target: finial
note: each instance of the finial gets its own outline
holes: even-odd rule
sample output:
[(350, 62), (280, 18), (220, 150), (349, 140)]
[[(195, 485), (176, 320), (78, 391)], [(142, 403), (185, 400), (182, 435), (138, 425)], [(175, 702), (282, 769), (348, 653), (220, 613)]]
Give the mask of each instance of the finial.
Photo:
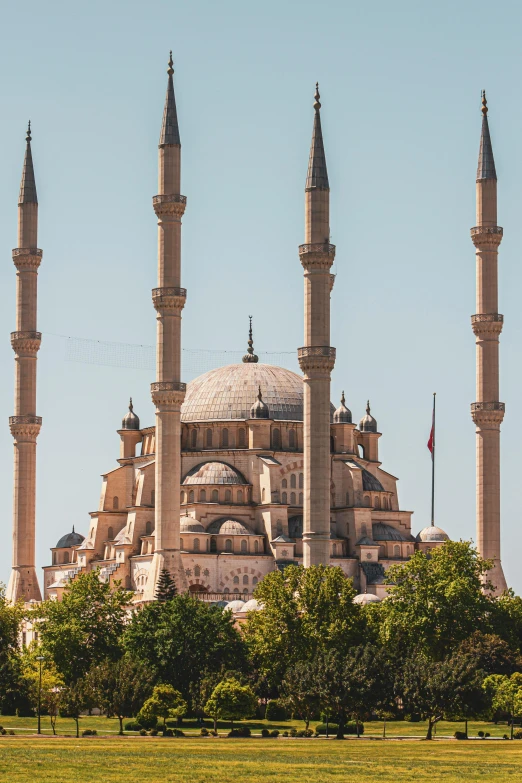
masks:
[(488, 111), (486, 95), (485, 89), (481, 91), (482, 103), (482, 107), (481, 111), (482, 111), (484, 117), (487, 115)]
[(258, 357), (254, 354), (253, 341), (252, 321), (252, 317), (250, 314), (249, 319), (249, 335), (247, 353), (243, 358), (243, 363), (258, 363)]
[(370, 414), (370, 406), (369, 399), (367, 402), (366, 412), (369, 416)]
[(341, 403), (344, 407), (345, 403), (345, 394), (343, 389), (341, 397)]
[(75, 527), (73, 523), (72, 529), (72, 533), (75, 533)]
[(133, 404), (132, 397), (130, 397), (129, 406), (129, 411), (132, 412), (133, 412)]
[(169, 67), (167, 72), (169, 76), (172, 76), (174, 72), (173, 66), (172, 51), (173, 50), (170, 50), (170, 54), (169, 61), (168, 63)]
[(318, 87), (318, 82), (316, 82), (316, 89), (315, 94), (314, 96), (315, 100), (313, 105), (315, 110), (317, 111), (321, 108), (319, 88)]
[(27, 133), (26, 137), (26, 141), (29, 142), (31, 141), (31, 122), (29, 119), (28, 124)]
[(258, 396), (258, 400), (261, 401), (262, 401), (262, 397), (261, 388), (259, 385)]

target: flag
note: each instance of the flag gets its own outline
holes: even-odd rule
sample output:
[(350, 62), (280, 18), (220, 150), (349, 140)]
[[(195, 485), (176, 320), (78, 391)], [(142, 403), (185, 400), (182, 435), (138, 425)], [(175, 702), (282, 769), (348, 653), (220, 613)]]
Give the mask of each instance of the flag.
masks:
[(434, 455), (435, 441), (435, 395), (434, 398), (434, 402), (432, 420), (432, 425), (428, 441), (427, 446), (431, 454), (433, 459)]

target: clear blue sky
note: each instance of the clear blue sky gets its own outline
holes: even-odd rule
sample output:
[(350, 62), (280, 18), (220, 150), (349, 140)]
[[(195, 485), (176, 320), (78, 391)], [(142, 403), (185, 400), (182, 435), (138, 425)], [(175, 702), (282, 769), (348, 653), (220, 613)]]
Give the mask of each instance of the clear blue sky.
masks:
[(4, 5), (0, 54), (3, 100), (0, 134), (1, 366), (0, 492), (4, 502), (0, 579), (7, 581), (11, 556), (12, 441), (6, 421), (13, 410), (13, 357), (8, 338), (15, 325), (15, 271), (9, 256), (16, 243), (16, 207), (27, 119), (33, 122), (33, 149), (40, 205), (40, 246), (45, 251), (39, 279), (39, 328), (45, 334), (39, 357), (38, 411), (45, 419), (38, 444), (38, 564), (49, 563), (49, 547), (74, 524), (84, 532), (99, 499), (100, 474), (115, 467), (119, 444), (117, 432), (130, 393), (144, 425), (154, 423), (149, 388), (154, 372), (69, 362), (57, 334), (151, 345), (155, 338), (155, 320), (149, 294), (156, 281), (156, 225), (150, 198), (156, 193), (157, 145), (165, 92), (168, 49), (174, 49), (176, 90), (183, 148), (182, 190), (188, 198), (183, 237), (183, 282), (188, 289), (183, 336), (185, 348), (242, 351), (245, 346), (248, 313), (254, 314), (257, 350), (292, 351), (302, 343), (302, 272), (296, 248), (303, 240), (303, 191), (311, 132), (314, 83), (319, 79), (332, 205), (332, 240), (337, 246), (337, 280), (332, 300), (332, 344), (338, 348), (331, 395), (336, 402), (343, 387), (355, 420), (363, 414), (367, 396), (380, 426), (383, 467), (398, 477), (401, 507), (414, 510), (414, 533), (430, 522), (430, 460), (427, 448), (433, 390), (438, 392), (437, 522), (455, 539), (475, 537), (475, 437), (468, 406), (475, 398), (475, 351), (469, 316), (475, 312), (475, 259), (468, 229), (474, 225), (474, 186), (480, 127), (480, 89), (487, 88), (499, 187), (499, 222), (506, 229), (500, 257), (500, 310), (506, 317), (501, 343), (501, 398), (508, 408), (502, 431), (502, 511), (503, 559), (508, 582), (521, 591), (520, 481), (522, 428), (520, 339), (522, 272), (517, 248), (522, 200), (521, 4), (464, 0), (457, 2), (306, 0), (150, 2), (29, 2)]

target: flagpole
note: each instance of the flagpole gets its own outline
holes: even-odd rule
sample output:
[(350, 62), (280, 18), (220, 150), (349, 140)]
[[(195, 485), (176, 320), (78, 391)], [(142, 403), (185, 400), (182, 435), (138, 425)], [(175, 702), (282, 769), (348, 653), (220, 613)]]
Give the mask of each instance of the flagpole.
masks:
[(431, 508), (431, 525), (434, 526), (434, 514), (435, 492), (435, 459), (436, 437), (435, 433), (436, 429), (435, 426), (436, 404), (436, 393), (433, 393), (433, 411), (432, 428), (433, 432), (432, 449), (432, 485)]

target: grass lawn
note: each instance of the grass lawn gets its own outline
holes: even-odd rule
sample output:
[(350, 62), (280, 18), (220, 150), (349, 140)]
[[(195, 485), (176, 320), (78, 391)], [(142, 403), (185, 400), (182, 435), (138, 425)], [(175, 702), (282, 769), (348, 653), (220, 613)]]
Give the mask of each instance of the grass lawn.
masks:
[(48, 739), (0, 736), (0, 780), (12, 783), (120, 783), (145, 779), (149, 783), (267, 783), (311, 783), (356, 783), (429, 783), (442, 779), (447, 783), (477, 782), (500, 783), (519, 780), (522, 766), (522, 741), (444, 741), (426, 742), (394, 741), (386, 742), (351, 739), (343, 742), (321, 740), (259, 739), (131, 738)]

